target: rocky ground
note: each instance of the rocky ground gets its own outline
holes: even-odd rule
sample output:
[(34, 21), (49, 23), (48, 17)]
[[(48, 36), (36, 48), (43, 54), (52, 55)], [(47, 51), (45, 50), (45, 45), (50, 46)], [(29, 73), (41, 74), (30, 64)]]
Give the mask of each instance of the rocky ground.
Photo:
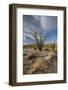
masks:
[(35, 49), (31, 47), (26, 47), (25, 49), (24, 47), (23, 56), (23, 74), (36, 74), (49, 73), (57, 73), (57, 48), (45, 48), (45, 46), (42, 50), (42, 51), (37, 50), (39, 49)]

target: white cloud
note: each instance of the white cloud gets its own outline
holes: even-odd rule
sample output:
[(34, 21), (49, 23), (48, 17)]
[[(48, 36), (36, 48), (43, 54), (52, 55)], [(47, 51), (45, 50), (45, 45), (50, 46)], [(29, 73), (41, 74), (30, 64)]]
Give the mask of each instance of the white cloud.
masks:
[(25, 37), (28, 37), (32, 39), (32, 40), (36, 40), (34, 38), (31, 34), (24, 33), (24, 37), (25, 41), (27, 38)]
[(43, 29), (46, 30), (50, 30), (58, 28), (57, 27), (57, 18), (53, 16), (54, 17), (50, 16), (41, 16), (41, 24)]
[(32, 16), (37, 20), (40, 21), (40, 16), (34, 15), (36, 16)]

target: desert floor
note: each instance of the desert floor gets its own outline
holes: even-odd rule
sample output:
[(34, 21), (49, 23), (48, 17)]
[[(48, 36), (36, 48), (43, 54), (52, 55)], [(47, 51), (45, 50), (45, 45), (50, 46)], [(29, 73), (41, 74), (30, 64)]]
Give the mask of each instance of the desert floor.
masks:
[(57, 73), (57, 48), (55, 45), (53, 48), (51, 44), (51, 46), (49, 45), (48, 45), (44, 47), (43, 48), (40, 52), (38, 49), (39, 48), (35, 48), (26, 46), (23, 51), (23, 74), (27, 74), (25, 75), (30, 74), (37, 74), (50, 73)]

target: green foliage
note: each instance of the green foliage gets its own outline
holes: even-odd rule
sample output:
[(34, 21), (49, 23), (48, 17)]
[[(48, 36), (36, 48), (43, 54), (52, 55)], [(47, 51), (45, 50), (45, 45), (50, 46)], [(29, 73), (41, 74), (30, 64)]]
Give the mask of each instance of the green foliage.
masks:
[(44, 44), (44, 42), (42, 34), (38, 35), (37, 32), (32, 32), (32, 35), (35, 39), (36, 44), (38, 49), (41, 51)]

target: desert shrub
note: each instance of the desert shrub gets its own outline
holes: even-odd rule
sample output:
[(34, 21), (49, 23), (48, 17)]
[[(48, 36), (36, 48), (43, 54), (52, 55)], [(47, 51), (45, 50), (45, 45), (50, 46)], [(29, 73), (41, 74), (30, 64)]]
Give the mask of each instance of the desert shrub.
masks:
[(37, 32), (32, 32), (32, 36), (34, 37), (36, 44), (37, 47), (41, 52), (44, 42), (43, 38), (42, 33), (39, 35), (38, 36)]

